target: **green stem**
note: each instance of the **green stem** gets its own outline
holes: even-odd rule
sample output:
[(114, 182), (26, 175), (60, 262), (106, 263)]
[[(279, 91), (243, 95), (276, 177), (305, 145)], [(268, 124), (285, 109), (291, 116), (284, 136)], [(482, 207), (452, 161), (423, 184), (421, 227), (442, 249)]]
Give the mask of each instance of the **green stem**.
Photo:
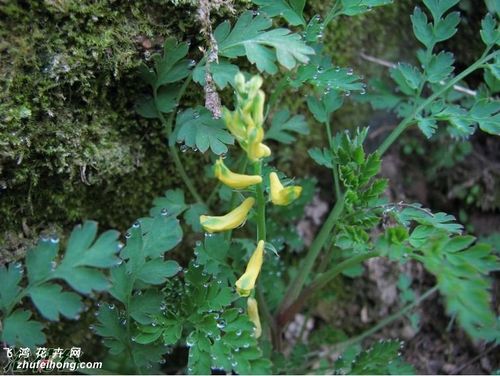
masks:
[(387, 150), (398, 138), (414, 121), (415, 116), (449, 89), (479, 68), (486, 62), (495, 57), (498, 53), (498, 51), (493, 52), (487, 56), (488, 50), (486, 50), (478, 60), (447, 83), (439, 90), (433, 94), (424, 101), (411, 113), (401, 121), (399, 125), (395, 128), (378, 148), (380, 155), (384, 154)]
[[(317, 269), (318, 274), (319, 273), (324, 273), (327, 268), (330, 264), (333, 253), (336, 248), (333, 243), (333, 239), (328, 241), (329, 246), (327, 246), (327, 249), (321, 263), (319, 265)], [(334, 237), (334, 231), (331, 236)]]
[(341, 9), (340, 2), (337, 0), (335, 2), (335, 3), (327, 14), (323, 23), (324, 28), (326, 28), (329, 23), (336, 17), (341, 14), (340, 12), (339, 5)]
[(345, 260), (326, 272), (316, 277), (307, 290), (311, 291), (318, 290), (325, 286), (337, 276), (345, 270), (357, 265), (366, 260), (371, 258), (380, 256), (379, 252), (372, 251), (355, 256)]
[(255, 290), (259, 308), (263, 315), (268, 325), (270, 330), (271, 338), (274, 348), (281, 348), (280, 338), (276, 335), (279, 331), (276, 330), (276, 322), (271, 314), (264, 296), (262, 288), (259, 283), (259, 287)]
[(342, 194), (336, 202), (333, 208), (318, 234), (315, 238), (301, 266), (298, 271), (298, 273), (290, 285), (280, 307), (279, 312), (283, 312), (299, 295), (305, 283), (307, 277), (311, 271), (320, 252), (328, 238), (342, 212), (344, 205), (344, 200)]
[[(341, 194), (340, 184), (338, 170), (338, 166), (336, 162), (332, 162), (332, 168), (336, 199), (338, 200), (340, 198)], [(333, 138), (331, 130), (330, 121), (329, 116), (325, 124), (330, 150), (333, 151)]]
[[(194, 183), (187, 174), (181, 161), (179, 155), (176, 145), (170, 138), (172, 136), (173, 128), (173, 123), (175, 116), (175, 112), (172, 112), (167, 120), (159, 109), (158, 102), (157, 90), (156, 87), (153, 91), (155, 104), (159, 118), (165, 130), (167, 138), (169, 139), (169, 149), (178, 173), (186, 186), (197, 203), (206, 205), (195, 187)], [(189, 75), (184, 82), (177, 96), (176, 102), (179, 103), (192, 79), (192, 75)]]
[[(266, 204), (264, 194), (264, 187), (263, 183), (259, 183), (261, 184), (256, 185), (257, 220), (257, 239), (266, 241), (266, 225), (265, 208)], [(262, 161), (259, 161), (254, 164), (254, 175), (262, 175)]]
[(130, 307), (134, 284), (136, 279), (134, 274), (129, 281), (128, 280), (129, 286), (127, 290), (127, 295), (125, 307), (126, 315), (126, 329), (128, 341), (127, 342), (127, 349), (132, 360), (132, 362), (136, 370), (137, 374), (143, 374), (137, 364), (132, 346), (131, 339), (132, 341), (131, 328), (130, 326), (131, 322)]
[(275, 105), (278, 99), (282, 97), (283, 92), (288, 88), (288, 84), (289, 74), (285, 73), (283, 77), (279, 80), (276, 86), (275, 86), (267, 104), (264, 117), (264, 121), (267, 119), (270, 112)]
[(358, 264), (367, 259), (378, 256), (380, 255), (375, 252), (368, 252), (345, 260), (328, 271), (319, 275), (307, 288), (303, 290), (297, 298), (293, 300), (293, 302), (283, 308), (285, 309), (279, 311), (278, 317), (278, 321), (280, 325), (284, 326), (301, 310), (303, 306), (315, 292), (323, 287), (336, 277), (343, 271), (353, 266)]

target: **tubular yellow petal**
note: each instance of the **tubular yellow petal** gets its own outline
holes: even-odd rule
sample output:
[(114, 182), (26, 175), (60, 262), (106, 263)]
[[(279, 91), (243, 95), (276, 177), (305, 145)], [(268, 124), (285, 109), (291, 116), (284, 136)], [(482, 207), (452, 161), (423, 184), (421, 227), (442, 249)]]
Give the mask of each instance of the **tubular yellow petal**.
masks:
[(283, 187), (276, 173), (272, 172), (270, 175), (270, 191), (271, 201), (276, 205), (280, 206), (284, 206), (288, 205), (300, 196), (302, 191), (302, 187), (296, 186)]
[(223, 216), (212, 216), (200, 215), (200, 223), (205, 230), (210, 233), (225, 231), (234, 229), (244, 223), (250, 210), (256, 201), (251, 197), (244, 200), (240, 205), (230, 212)]
[(271, 149), (266, 145), (262, 143), (261, 142), (258, 146), (258, 152), (259, 158), (269, 157), (271, 154)]
[(247, 312), (250, 320), (255, 326), (254, 336), (255, 338), (259, 338), (262, 334), (262, 330), (260, 320), (257, 301), (253, 298), (252, 299), (251, 297), (247, 299)]
[(258, 184), (262, 182), (262, 177), (258, 175), (248, 175), (235, 173), (230, 170), (224, 164), (222, 159), (220, 159), (216, 162), (214, 170), (215, 175), (221, 182), (230, 187), (236, 189), (243, 189), (248, 187), (252, 185)]
[(236, 281), (236, 288), (239, 295), (243, 297), (249, 296), (254, 287), (262, 266), (264, 253), (264, 248), (265, 242), (261, 239), (258, 244), (247, 265), (245, 273)]

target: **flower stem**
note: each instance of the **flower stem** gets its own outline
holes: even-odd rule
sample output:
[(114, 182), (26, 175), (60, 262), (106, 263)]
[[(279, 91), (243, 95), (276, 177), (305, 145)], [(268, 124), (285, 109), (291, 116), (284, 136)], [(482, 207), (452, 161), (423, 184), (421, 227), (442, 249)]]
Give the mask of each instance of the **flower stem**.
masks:
[[(341, 194), (340, 184), (338, 170), (338, 165), (337, 163), (332, 161), (332, 166), (333, 176), (335, 191), (335, 196), (337, 200), (340, 198)], [(333, 151), (333, 138), (331, 130), (330, 120), (328, 116), (325, 126), (327, 133), (327, 134), (330, 150)]]
[[(206, 206), (198, 191), (197, 191), (193, 182), (187, 174), (185, 170), (174, 142), (171, 142), (170, 137), (172, 136), (173, 128), (173, 123), (176, 112), (172, 112), (167, 120), (159, 109), (158, 102), (157, 89), (153, 89), (154, 99), (155, 104), (159, 118), (165, 130), (167, 138), (169, 139), (169, 150), (178, 173), (191, 194), (197, 202)], [(189, 75), (184, 82), (177, 96), (177, 103), (179, 103), (191, 81), (193, 75)]]
[(297, 298), (283, 310), (279, 312), (278, 321), (282, 327), (293, 318), (301, 309), (307, 301), (314, 293), (322, 288), (345, 270), (362, 262), (370, 258), (379, 256), (379, 253), (375, 252), (368, 252), (350, 258), (343, 261), (328, 271), (319, 275), (313, 281), (307, 288), (303, 290)]
[[(256, 186), (257, 218), (257, 239), (258, 241), (262, 240), (266, 241), (266, 227), (265, 206), (266, 204), (264, 194), (264, 187), (263, 182)], [(254, 163), (254, 175), (262, 175), (262, 161), (257, 161), (259, 162)]]

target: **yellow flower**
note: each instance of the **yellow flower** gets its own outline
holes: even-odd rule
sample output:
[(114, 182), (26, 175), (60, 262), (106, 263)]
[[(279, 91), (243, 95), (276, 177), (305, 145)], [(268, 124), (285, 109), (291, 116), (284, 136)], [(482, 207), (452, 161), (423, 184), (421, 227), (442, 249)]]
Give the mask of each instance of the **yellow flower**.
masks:
[(243, 189), (248, 187), (252, 185), (258, 184), (262, 182), (262, 177), (258, 175), (249, 175), (234, 173), (224, 164), (222, 159), (219, 159), (215, 164), (214, 172), (216, 177), (223, 183), (228, 186), (235, 189)]
[(262, 142), (264, 138), (264, 131), (262, 127), (250, 126), (247, 130), (247, 144), (246, 149), (247, 155), (250, 160), (255, 162), (262, 158), (267, 157), (271, 155), (271, 150), (264, 144)]
[(231, 111), (224, 107), (223, 110), (223, 116), (226, 126), (230, 132), (236, 139), (239, 142), (246, 140), (246, 128), (244, 123), (241, 117), (237, 111)]
[(262, 330), (260, 320), (257, 301), (253, 298), (249, 297), (247, 301), (247, 312), (250, 320), (255, 326), (254, 336), (255, 338), (259, 338), (262, 334)]
[(255, 286), (256, 280), (260, 272), (263, 261), (264, 252), (264, 248), (265, 242), (261, 239), (258, 244), (247, 265), (245, 273), (236, 281), (236, 287), (237, 291), (240, 296), (245, 297), (249, 296), (251, 292)]
[(296, 186), (283, 187), (276, 173), (272, 172), (270, 175), (270, 186), (271, 200), (275, 205), (284, 206), (288, 205), (300, 196), (302, 191), (302, 187)]
[(251, 197), (244, 200), (240, 205), (230, 212), (223, 216), (212, 216), (200, 215), (200, 223), (206, 231), (210, 233), (231, 230), (239, 226), (245, 222), (248, 214), (255, 202), (254, 198)]

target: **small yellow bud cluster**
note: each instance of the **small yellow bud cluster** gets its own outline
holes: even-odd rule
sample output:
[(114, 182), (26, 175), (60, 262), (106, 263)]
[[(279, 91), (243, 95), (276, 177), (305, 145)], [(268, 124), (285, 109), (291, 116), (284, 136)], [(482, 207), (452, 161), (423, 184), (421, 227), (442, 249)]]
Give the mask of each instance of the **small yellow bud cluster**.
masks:
[[(263, 143), (264, 137), (264, 107), (265, 95), (261, 88), (263, 82), (261, 76), (254, 76), (247, 82), (242, 74), (238, 73), (235, 78), (237, 105), (233, 112), (224, 107), (223, 114), (226, 125), (251, 162), (255, 163), (272, 154), (268, 146)], [(241, 297), (248, 297), (247, 305), (249, 318), (255, 325), (255, 337), (259, 337), (261, 333), (261, 327), (256, 300), (250, 296), (255, 289), (255, 285), (263, 263), (265, 244), (264, 240), (260, 240), (248, 263), (245, 272), (236, 282), (236, 290)], [(248, 197), (240, 205), (225, 215), (221, 216), (214, 216), (200, 215), (200, 222), (203, 228), (209, 233), (229, 231), (238, 227), (245, 223), (247, 217), (255, 202), (254, 197)], [(259, 175), (248, 175), (232, 172), (220, 158), (215, 164), (214, 169), (215, 177), (224, 184), (234, 189), (245, 189), (254, 185), (262, 184), (263, 177)], [(273, 204), (281, 206), (289, 205), (301, 195), (302, 187), (298, 186), (283, 187), (276, 172), (272, 172), (269, 176), (270, 186), (270, 200)]]
[(260, 88), (263, 82), (261, 76), (255, 76), (246, 83), (243, 74), (239, 73), (235, 77), (237, 101), (237, 107), (233, 112), (224, 107), (223, 111), (223, 115), (227, 128), (231, 132), (247, 155), (250, 161), (255, 162), (271, 155), (271, 151), (268, 146), (262, 143), (264, 139), (264, 131), (263, 127), (264, 119), (264, 108), (265, 94)]

